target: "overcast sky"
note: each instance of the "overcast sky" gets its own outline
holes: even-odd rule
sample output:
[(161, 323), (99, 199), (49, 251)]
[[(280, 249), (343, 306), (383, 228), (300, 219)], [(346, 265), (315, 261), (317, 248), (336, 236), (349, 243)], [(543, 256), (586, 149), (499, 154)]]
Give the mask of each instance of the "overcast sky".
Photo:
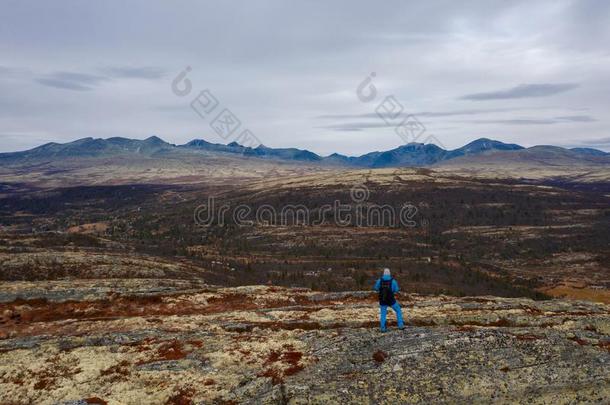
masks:
[[(228, 143), (233, 135), (224, 139), (209, 126), (216, 114), (227, 107), (242, 123), (235, 133), (248, 128), (265, 146), (305, 148), (321, 154), (336, 152), (356, 154), (393, 148), (406, 141), (394, 132), (396, 120), (388, 124), (374, 112), (389, 95), (404, 106), (399, 118), (414, 115), (427, 130), (419, 140), (433, 140), (447, 148), (455, 148), (481, 136), (529, 146), (540, 144), (596, 147), (610, 152), (610, 0), (498, 1), (264, 1), (56, 1), (0, 0), (0, 151), (24, 150), (50, 141), (65, 142), (84, 137), (122, 136), (142, 139), (154, 134), (177, 145), (195, 138)], [(206, 88), (220, 103), (209, 115), (200, 116), (190, 108), (190, 102)], [(189, 65), (190, 93), (182, 97), (172, 91), (172, 80)], [(362, 101), (356, 90), (370, 74), (376, 93), (371, 101)]]

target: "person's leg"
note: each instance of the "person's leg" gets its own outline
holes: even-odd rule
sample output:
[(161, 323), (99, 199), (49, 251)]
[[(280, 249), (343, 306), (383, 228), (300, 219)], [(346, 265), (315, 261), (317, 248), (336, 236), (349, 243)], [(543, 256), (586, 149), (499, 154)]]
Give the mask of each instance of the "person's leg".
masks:
[(402, 315), (401, 308), (398, 302), (395, 302), (392, 306), (392, 308), (396, 314), (397, 319), (398, 327), (402, 329), (404, 327), (404, 323)]
[(387, 306), (385, 305), (380, 305), (380, 325), (381, 331), (385, 331), (386, 329), (386, 324)]

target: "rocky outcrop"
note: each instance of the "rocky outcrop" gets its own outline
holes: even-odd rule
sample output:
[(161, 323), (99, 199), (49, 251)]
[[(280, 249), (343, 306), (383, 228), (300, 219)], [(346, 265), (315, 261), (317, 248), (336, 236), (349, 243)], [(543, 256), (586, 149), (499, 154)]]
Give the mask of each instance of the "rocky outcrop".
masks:
[(211, 287), (183, 281), (163, 280), (107, 281), (83, 280), (76, 282), (54, 282), (46, 296), (44, 282), (0, 283), (0, 403), (30, 404), (125, 403), (258, 403), (281, 404), (330, 403), (542, 403), (604, 403), (610, 396), (610, 307), (603, 304), (563, 300), (539, 301), (490, 297), (460, 297), (403, 295), (400, 299), (409, 326), (402, 332), (390, 323), (389, 333), (378, 332), (376, 299), (370, 292), (318, 293), (308, 290), (257, 286), (233, 288)]

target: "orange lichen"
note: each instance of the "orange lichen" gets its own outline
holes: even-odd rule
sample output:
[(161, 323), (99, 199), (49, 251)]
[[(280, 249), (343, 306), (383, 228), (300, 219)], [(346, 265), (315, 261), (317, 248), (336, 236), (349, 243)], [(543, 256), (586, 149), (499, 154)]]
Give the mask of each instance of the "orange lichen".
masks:
[(166, 405), (190, 405), (194, 403), (192, 399), (195, 392), (192, 388), (180, 388), (177, 393), (172, 396), (166, 401)]
[(37, 380), (34, 384), (34, 389), (39, 390), (44, 390), (51, 389), (57, 385), (58, 380), (65, 378), (69, 378), (83, 371), (78, 367), (71, 367), (61, 362), (61, 358), (58, 356), (53, 356), (46, 360), (47, 366), (39, 372), (28, 371), (32, 378)]
[[(162, 342), (154, 351), (153, 356), (147, 359), (140, 361), (136, 364), (140, 365), (147, 364), (159, 361), (164, 361), (179, 360), (185, 358), (189, 353), (184, 347), (183, 343), (176, 339)], [(150, 346), (146, 345), (142, 345), (136, 348), (136, 351), (143, 352), (151, 350)]]
[(106, 401), (98, 397), (90, 397), (83, 400), (88, 404), (92, 404), (105, 405), (109, 404)]
[(598, 343), (597, 346), (610, 352), (610, 341), (602, 341)]
[(276, 369), (270, 368), (258, 374), (256, 374), (260, 377), (266, 377), (271, 378), (272, 385), (276, 385), (282, 383), (283, 381), (282, 375), (280, 371)]
[(541, 336), (530, 334), (522, 334), (520, 335), (514, 335), (517, 340), (527, 341), (538, 340), (543, 339), (543, 337)]
[(126, 379), (125, 377), (129, 376), (131, 373), (129, 368), (132, 364), (125, 360), (117, 364), (101, 371), (100, 372), (100, 376), (111, 376), (110, 380), (114, 382)]
[(378, 363), (382, 363), (389, 357), (388, 354), (380, 350), (377, 350), (372, 356), (374, 361)]
[(572, 338), (568, 338), (568, 339), (573, 341), (582, 346), (587, 345), (588, 345), (588, 342), (580, 338), (576, 337), (570, 337)]
[(304, 369), (304, 367), (300, 362), (303, 356), (303, 352), (296, 351), (292, 345), (284, 345), (284, 349), (293, 349), (284, 352), (276, 351), (271, 351), (268, 355), (264, 363), (265, 366), (270, 366), (257, 375), (264, 377), (268, 377), (272, 379), (272, 384), (276, 385), (282, 382), (284, 377), (293, 375)]

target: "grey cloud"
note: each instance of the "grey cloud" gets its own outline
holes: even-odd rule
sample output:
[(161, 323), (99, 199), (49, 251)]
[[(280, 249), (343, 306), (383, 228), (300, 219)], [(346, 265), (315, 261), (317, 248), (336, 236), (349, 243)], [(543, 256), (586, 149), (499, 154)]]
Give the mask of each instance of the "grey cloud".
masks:
[(551, 118), (531, 119), (501, 119), (479, 120), (463, 121), (468, 123), (483, 124), (492, 124), (515, 125), (546, 125), (572, 123), (576, 122), (581, 123), (595, 122), (597, 120), (592, 117), (583, 115), (578, 116), (563, 116)]
[(336, 131), (351, 132), (358, 132), (363, 131), (364, 128), (363, 128), (356, 126), (346, 126), (344, 127), (338, 126), (336, 127), (331, 128), (327, 127), (322, 127), (320, 128), (331, 129)]
[(43, 85), (62, 89), (80, 91), (85, 91), (92, 90), (92, 87), (87, 86), (77, 83), (58, 79), (48, 78), (40, 78), (35, 81)]
[[(340, 119), (349, 118), (372, 119), (372, 121), (351, 121), (317, 127), (339, 131), (361, 131), (366, 129), (385, 128), (392, 128), (397, 126), (401, 122), (401, 118), (406, 118), (408, 114), (404, 114), (399, 118), (393, 120), (388, 124), (380, 117), (375, 113), (369, 113), (365, 114), (347, 114), (321, 115), (316, 118), (325, 119)], [(584, 123), (595, 122), (598, 120), (588, 115), (567, 115), (558, 117), (544, 118), (525, 118), (458, 120), (453, 120), (449, 122), (475, 124), (525, 125), (547, 125), (571, 123)], [(470, 115), (487, 114), (510, 111), (515, 111), (519, 109), (497, 109), (495, 110), (475, 110), (447, 111), (434, 113), (432, 112), (420, 112), (411, 115), (417, 117), (450, 117), (464, 115)]]
[(116, 66), (99, 69), (104, 74), (94, 74), (62, 71), (36, 78), (35, 81), (43, 85), (67, 90), (82, 91), (89, 91), (102, 83), (115, 79), (124, 79), (128, 78), (145, 79), (158, 79), (166, 76), (166, 71), (160, 68), (152, 67), (124, 67)]
[(506, 119), (504, 120), (478, 120), (464, 121), (465, 123), (478, 124), (490, 124), (513, 125), (551, 125), (560, 122), (554, 119)]
[(417, 116), (428, 117), (447, 117), (463, 115), (474, 115), (495, 113), (502, 112), (515, 111), (518, 109), (489, 109), (487, 110), (471, 110), (451, 111), (429, 112), (423, 112), (414, 114)]
[(376, 113), (365, 113), (361, 114), (331, 114), (319, 115), (314, 118), (321, 119), (357, 119), (376, 118), (378, 117)]
[(576, 115), (574, 116), (565, 116), (555, 117), (559, 120), (569, 121), (574, 122), (593, 122), (597, 121), (596, 119), (590, 116), (586, 115)]
[(573, 83), (544, 83), (542, 84), (523, 84), (509, 89), (465, 95), (459, 98), (465, 100), (480, 101), (506, 99), (528, 98), (537, 97), (545, 97), (565, 92), (574, 89), (580, 85)]
[(378, 117), (380, 121), (376, 122), (351, 122), (321, 126), (316, 127), (318, 128), (329, 129), (331, 130), (353, 132), (351, 131), (361, 131), (366, 129), (387, 128), (392, 128), (397, 126), (400, 122), (398, 119), (395, 124), (388, 124), (384, 121)]
[(80, 91), (87, 91), (91, 90), (96, 86), (103, 82), (108, 80), (108, 78), (104, 76), (72, 72), (57, 72), (34, 80), (39, 83), (46, 86), (69, 90)]
[(595, 139), (589, 140), (584, 140), (579, 142), (579, 144), (585, 146), (589, 147), (606, 148), (610, 148), (610, 137), (606, 137), (604, 138)]
[(127, 67), (124, 66), (120, 67), (108, 67), (101, 70), (110, 77), (119, 78), (127, 78), (150, 79), (159, 79), (164, 77), (168, 74), (165, 70), (157, 67)]
[[(477, 109), (465, 110), (443, 111), (433, 112), (431, 111), (417, 112), (410, 114), (418, 117), (447, 117), (465, 115), (471, 115), (486, 114), (502, 112), (507, 112), (523, 110), (523, 108), (505, 108), (503, 109)], [(330, 114), (317, 116), (318, 119), (357, 119), (380, 118), (376, 113), (364, 113), (362, 114)]]
[[(472, 124), (485, 124), (516, 125), (549, 125), (571, 123), (578, 122), (583, 123), (594, 122), (597, 120), (592, 117), (583, 115), (577, 116), (563, 116), (547, 118), (525, 118), (503, 119), (486, 119), (450, 121), (452, 122)], [(400, 123), (399, 119), (394, 120), (388, 124), (375, 114), (361, 114), (356, 116), (364, 118), (376, 118), (378, 121), (364, 122), (345, 122), (317, 127), (338, 131), (361, 131), (366, 129), (387, 128), (394, 128)], [(461, 115), (456, 112), (455, 114), (446, 114), (446, 116)], [(416, 116), (426, 116), (423, 114), (413, 114)], [(346, 115), (338, 115), (342, 117)]]

